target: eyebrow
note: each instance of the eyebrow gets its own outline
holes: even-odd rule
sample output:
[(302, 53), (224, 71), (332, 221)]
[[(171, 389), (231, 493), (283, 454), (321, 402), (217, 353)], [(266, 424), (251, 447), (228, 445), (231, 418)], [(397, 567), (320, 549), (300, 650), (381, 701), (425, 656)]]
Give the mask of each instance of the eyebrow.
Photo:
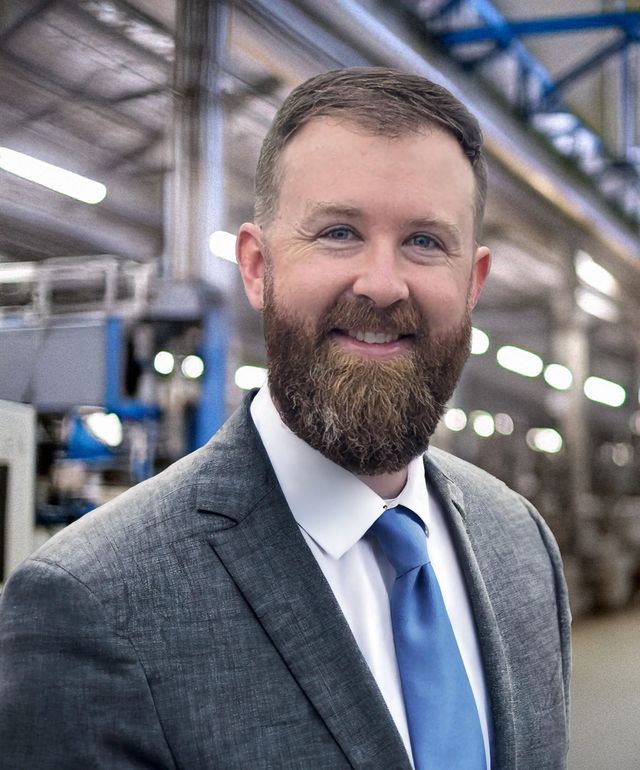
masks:
[(308, 222), (322, 216), (343, 217), (353, 218), (360, 217), (363, 215), (361, 210), (355, 207), (347, 205), (320, 201), (312, 204), (304, 213), (304, 221)]
[(446, 233), (450, 237), (460, 242), (462, 241), (462, 235), (458, 226), (451, 222), (433, 217), (418, 217), (420, 218), (408, 220), (404, 226), (407, 229), (420, 229), (435, 230)]

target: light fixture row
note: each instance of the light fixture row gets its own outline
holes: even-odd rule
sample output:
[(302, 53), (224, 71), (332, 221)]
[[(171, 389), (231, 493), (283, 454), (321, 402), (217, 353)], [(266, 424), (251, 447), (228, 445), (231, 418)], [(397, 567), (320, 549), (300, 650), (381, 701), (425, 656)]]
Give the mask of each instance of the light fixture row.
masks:
[[(201, 377), (204, 372), (204, 360), (199, 356), (192, 354), (184, 357), (179, 365), (183, 376), (189, 379), (197, 379)], [(153, 367), (158, 374), (166, 376), (172, 374), (176, 365), (175, 357), (170, 351), (161, 350), (154, 356)]]
[(94, 205), (101, 202), (107, 196), (107, 189), (104, 184), (20, 152), (4, 147), (0, 147), (0, 169), (85, 203)]
[[(563, 391), (569, 390), (573, 384), (573, 375), (570, 369), (563, 365), (555, 363), (545, 365), (543, 359), (533, 352), (511, 345), (499, 347), (496, 353), (496, 361), (502, 368), (525, 377), (534, 378), (542, 374), (545, 381), (552, 388)], [(621, 406), (625, 403), (627, 395), (626, 390), (617, 383), (601, 377), (588, 376), (583, 385), (583, 394), (592, 401), (616, 408)], [(484, 353), (489, 348), (487, 344)]]
[[(468, 416), (461, 408), (453, 407), (446, 412), (443, 419), (444, 425), (453, 432), (460, 432), (469, 426), (477, 436), (487, 439), (495, 434), (510, 435), (514, 432), (513, 419), (507, 413), (500, 413), (493, 415), (483, 410), (473, 410)], [(556, 429), (546, 427), (544, 428), (531, 428), (526, 435), (526, 443), (532, 450), (551, 454), (555, 454), (561, 451), (563, 446), (563, 440), (561, 435)]]

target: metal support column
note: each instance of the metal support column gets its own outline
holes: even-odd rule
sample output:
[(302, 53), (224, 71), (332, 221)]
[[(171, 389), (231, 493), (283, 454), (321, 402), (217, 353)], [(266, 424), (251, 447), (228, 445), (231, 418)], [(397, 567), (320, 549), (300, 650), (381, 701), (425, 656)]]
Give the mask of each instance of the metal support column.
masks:
[(573, 296), (574, 276), (569, 285), (555, 295), (552, 308), (554, 327), (552, 344), (555, 360), (570, 369), (573, 375), (573, 386), (565, 393), (557, 395), (564, 401), (559, 412), (559, 427), (567, 450), (569, 475), (566, 496), (568, 523), (568, 541), (574, 553), (579, 546), (580, 513), (585, 507), (585, 500), (590, 491), (590, 439), (587, 414), (587, 406), (582, 388), (589, 371), (589, 343), (587, 331), (587, 320), (576, 305)]
[(220, 228), (224, 219), (223, 113), (221, 81), (221, 64), (226, 44), (228, 20), (227, 3), (213, 0), (178, 0), (176, 7), (176, 47), (174, 73), (175, 102), (174, 135), (173, 225), (169, 234), (171, 266), (170, 275), (176, 281), (200, 281), (207, 275), (208, 254), (208, 237), (215, 229)]
[(232, 284), (233, 267), (213, 257), (207, 248), (210, 233), (222, 229), (225, 217), (224, 162), (224, 113), (222, 97), (223, 60), (227, 43), (229, 8), (226, 2), (210, 0), (178, 0), (176, 8), (176, 54), (174, 78), (176, 97), (174, 139), (174, 182), (172, 191), (173, 227), (168, 237), (169, 249), (167, 276), (175, 282), (187, 284), (192, 288), (203, 332), (202, 351), (205, 367), (201, 399), (196, 413), (194, 433), (196, 445), (202, 445), (224, 421), (226, 380), (225, 367), (228, 323), (224, 299)]

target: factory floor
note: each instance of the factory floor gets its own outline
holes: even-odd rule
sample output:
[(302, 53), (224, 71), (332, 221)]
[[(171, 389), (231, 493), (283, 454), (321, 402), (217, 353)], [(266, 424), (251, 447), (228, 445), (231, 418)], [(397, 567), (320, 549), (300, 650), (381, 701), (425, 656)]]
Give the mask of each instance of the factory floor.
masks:
[(571, 747), (569, 755), (569, 770), (640, 770), (640, 608), (631, 611), (577, 620), (573, 628), (573, 670), (571, 724)]

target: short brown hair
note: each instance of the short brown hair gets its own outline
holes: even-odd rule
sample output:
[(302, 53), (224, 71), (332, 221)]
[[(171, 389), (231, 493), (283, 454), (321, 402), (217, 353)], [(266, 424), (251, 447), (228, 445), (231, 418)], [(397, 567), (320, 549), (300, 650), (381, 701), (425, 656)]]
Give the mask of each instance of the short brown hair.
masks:
[(454, 137), (471, 163), (475, 179), (475, 230), (479, 231), (483, 219), (487, 182), (486, 162), (482, 149), (482, 133), (477, 120), (458, 99), (443, 87), (420, 76), (385, 68), (356, 67), (327, 72), (311, 78), (294, 89), (282, 104), (263, 142), (256, 173), (255, 221), (265, 226), (276, 214), (282, 171), (280, 161), (284, 148), (299, 128), (314, 118), (335, 116), (352, 122), (375, 135), (397, 137), (421, 131), (426, 126), (439, 127)]

